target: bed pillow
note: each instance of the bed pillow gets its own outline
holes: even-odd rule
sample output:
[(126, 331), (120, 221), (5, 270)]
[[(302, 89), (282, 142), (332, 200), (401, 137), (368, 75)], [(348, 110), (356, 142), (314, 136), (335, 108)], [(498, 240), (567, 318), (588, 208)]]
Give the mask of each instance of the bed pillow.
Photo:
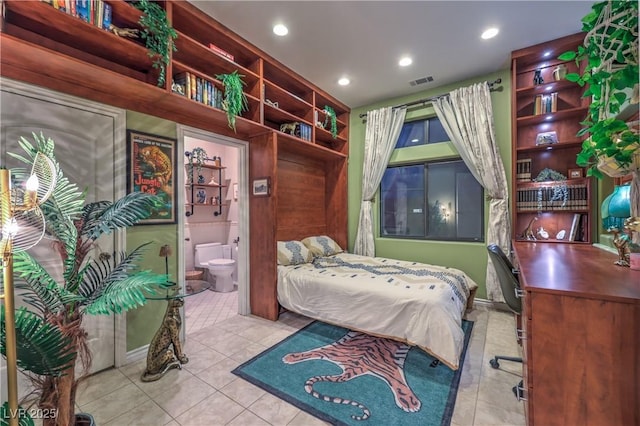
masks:
[(322, 256), (329, 256), (343, 252), (342, 248), (332, 239), (329, 237), (324, 235), (322, 236), (316, 236), (308, 237), (302, 240), (302, 242), (309, 250), (315, 257)]
[(277, 263), (281, 265), (295, 265), (307, 263), (313, 261), (313, 255), (302, 242), (293, 240), (291, 241), (277, 241)]

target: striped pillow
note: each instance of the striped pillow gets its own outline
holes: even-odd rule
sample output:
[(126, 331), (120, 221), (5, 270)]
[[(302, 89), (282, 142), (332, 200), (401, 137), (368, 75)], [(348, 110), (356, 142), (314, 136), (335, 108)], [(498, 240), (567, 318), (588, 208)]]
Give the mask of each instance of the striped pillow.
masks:
[(295, 265), (307, 263), (313, 261), (313, 255), (301, 241), (277, 241), (277, 262), (281, 265)]
[(322, 235), (324, 236), (316, 236), (308, 237), (302, 240), (302, 243), (310, 250), (313, 255), (317, 257), (322, 256), (329, 256), (343, 252), (342, 248), (332, 239), (328, 236)]

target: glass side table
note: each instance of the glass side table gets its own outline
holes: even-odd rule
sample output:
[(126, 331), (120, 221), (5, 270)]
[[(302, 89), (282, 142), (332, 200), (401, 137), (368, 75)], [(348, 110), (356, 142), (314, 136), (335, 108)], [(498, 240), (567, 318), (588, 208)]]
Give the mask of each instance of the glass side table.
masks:
[(141, 377), (142, 382), (147, 382), (159, 380), (170, 370), (174, 368), (182, 369), (182, 364), (188, 363), (188, 357), (183, 353), (180, 335), (182, 320), (179, 309), (184, 306), (184, 298), (197, 295), (210, 288), (210, 284), (206, 281), (198, 281), (190, 280), (189, 285), (184, 293), (178, 292), (176, 284), (169, 288), (165, 296), (157, 296), (147, 297), (148, 300), (167, 300), (167, 307), (163, 319), (149, 346), (147, 357), (147, 365)]

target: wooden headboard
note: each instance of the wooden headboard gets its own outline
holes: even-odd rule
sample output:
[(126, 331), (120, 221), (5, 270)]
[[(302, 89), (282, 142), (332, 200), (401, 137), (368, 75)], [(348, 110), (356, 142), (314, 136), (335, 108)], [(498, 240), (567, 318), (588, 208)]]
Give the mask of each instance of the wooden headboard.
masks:
[(276, 236), (277, 240), (301, 240), (306, 237), (316, 235), (327, 235), (327, 230), (326, 177), (327, 170), (324, 162), (313, 160), (299, 156), (287, 154), (286, 156), (278, 155), (278, 195)]

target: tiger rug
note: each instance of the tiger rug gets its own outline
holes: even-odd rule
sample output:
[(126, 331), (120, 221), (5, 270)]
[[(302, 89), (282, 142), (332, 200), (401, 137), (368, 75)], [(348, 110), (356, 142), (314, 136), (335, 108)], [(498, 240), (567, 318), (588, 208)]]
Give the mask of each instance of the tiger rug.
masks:
[[(381, 426), (400, 425), (405, 426), (450, 425), (462, 369), (452, 370), (422, 349), (389, 339), (371, 336), (356, 331), (318, 321), (314, 321), (235, 368), (232, 373), (317, 418), (335, 426)], [(462, 363), (474, 323), (462, 320), (462, 328), (465, 333), (465, 342), (461, 358)], [(280, 315), (286, 320), (289, 313), (284, 313)]]
[(283, 362), (293, 364), (310, 360), (325, 360), (333, 363), (342, 369), (342, 374), (315, 376), (308, 379), (305, 384), (305, 391), (314, 397), (329, 402), (354, 406), (362, 410), (362, 416), (351, 415), (354, 420), (366, 420), (370, 415), (370, 409), (356, 401), (339, 397), (324, 395), (314, 390), (314, 384), (321, 382), (345, 382), (364, 375), (369, 375), (379, 378), (388, 385), (394, 397), (397, 406), (407, 412), (415, 412), (420, 410), (421, 402), (408, 385), (404, 375), (403, 367), (410, 345), (388, 339), (374, 337), (360, 332), (351, 331), (335, 343), (318, 348), (302, 352), (290, 353), (283, 357)]

